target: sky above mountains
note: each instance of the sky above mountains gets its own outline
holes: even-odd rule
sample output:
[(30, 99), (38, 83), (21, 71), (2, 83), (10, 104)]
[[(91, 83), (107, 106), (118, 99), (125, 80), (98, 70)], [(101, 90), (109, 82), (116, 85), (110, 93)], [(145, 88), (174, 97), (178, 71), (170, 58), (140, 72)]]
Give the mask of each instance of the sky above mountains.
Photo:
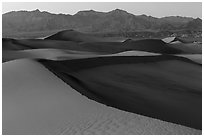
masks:
[(114, 9), (121, 9), (133, 14), (138, 15), (144, 14), (156, 17), (173, 16), (183, 16), (197, 18), (197, 17), (202, 18), (202, 3), (200, 2), (116, 2), (65, 2), (3, 2), (2, 5), (2, 13), (4, 13), (12, 11), (27, 10), (29, 11), (33, 10), (38, 9), (41, 11), (47, 11), (49, 12), (59, 14), (57, 13), (70, 14), (72, 15), (75, 14), (79, 11), (86, 10), (92, 10), (90, 9), (97, 11), (106, 12), (110, 11)]

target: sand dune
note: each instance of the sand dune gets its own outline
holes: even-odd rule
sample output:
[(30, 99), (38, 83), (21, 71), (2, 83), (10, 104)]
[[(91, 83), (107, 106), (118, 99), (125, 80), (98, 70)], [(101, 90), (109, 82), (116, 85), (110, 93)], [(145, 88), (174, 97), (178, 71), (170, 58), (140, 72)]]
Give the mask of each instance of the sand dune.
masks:
[(16, 44), (16, 41), (18, 41), (14, 39), (4, 38), (2, 40), (2, 50), (19, 50), (32, 49), (30, 47)]
[(158, 53), (167, 54), (171, 54), (182, 53), (182, 50), (178, 49), (176, 49), (167, 45), (166, 43), (159, 39), (146, 39), (142, 40), (133, 40), (125, 42), (124, 41), (125, 46), (131, 47), (135, 49), (133, 50), (140, 50), (150, 52)]
[(164, 41), (166, 43), (168, 43), (168, 46), (182, 51), (184, 55), (185, 54), (202, 54), (202, 45), (198, 44), (199, 43), (194, 43), (189, 41), (180, 39), (181, 38), (173, 37), (167, 37), (169, 38), (165, 38), (161, 40)]
[(170, 54), (183, 53), (183, 51), (167, 45), (167, 44), (160, 40), (154, 39), (147, 39), (143, 40), (134, 40), (122, 42), (88, 42), (80, 43), (79, 45), (85, 48), (85, 49), (89, 49), (89, 51), (94, 51), (100, 53), (107, 53), (111, 54), (112, 53), (116, 53), (126, 51), (132, 51), (130, 50), (138, 51), (142, 51), (155, 53), (166, 54)]
[(177, 56), (181, 56), (189, 59), (200, 64), (202, 64), (202, 54), (181, 54)]
[(68, 41), (52, 40), (48, 39), (44, 40), (40, 39), (28, 39), (24, 40), (8, 39), (3, 39), (3, 50), (15, 50), (36, 49), (49, 49), (47, 48), (56, 49), (73, 50), (90, 52), (94, 52), (100, 54), (112, 54), (127, 51), (133, 51), (131, 50), (138, 51), (142, 51), (155, 53), (164, 54), (200, 54), (202, 53), (201, 46), (197, 46), (193, 43), (189, 44), (181, 44), (183, 43), (177, 44), (167, 44), (161, 40), (157, 39), (134, 40), (127, 41), (123, 42), (82, 42), (78, 43), (74, 41)]
[(166, 43), (170, 43), (174, 41), (176, 37), (165, 37), (167, 38), (163, 38), (162, 41), (164, 41)]
[(124, 52), (117, 53), (115, 54), (101, 55), (101, 57), (110, 56), (149, 56), (160, 55), (160, 54), (148, 52), (142, 51), (126, 51)]
[[(105, 38), (101, 38), (92, 36), (71, 30), (66, 30), (57, 33), (45, 39), (60, 40), (62, 40), (78, 42), (86, 42), (82, 45), (85, 46), (87, 47), (85, 48), (90, 48), (90, 46), (96, 50), (103, 48), (101, 49), (103, 49), (107, 47), (108, 46), (110, 51), (111, 49), (112, 51), (111, 47), (114, 43), (108, 43), (109, 41)], [(122, 43), (118, 42), (114, 42), (117, 44), (115, 48), (117, 48), (122, 45), (123, 52), (125, 50), (135, 50), (160, 53), (166, 54), (170, 54), (181, 53), (182, 51), (177, 49), (171, 48), (173, 47), (163, 46), (167, 44), (161, 40), (151, 39), (147, 39), (143, 40), (139, 40), (137, 41), (131, 40), (127, 40)], [(108, 50), (109, 49), (104, 50), (107, 52)], [(107, 43), (103, 43), (106, 42), (108, 42)], [(111, 46), (109, 46), (110, 44)], [(124, 46), (126, 47), (123, 47)]]
[(2, 54), (2, 58), (3, 62), (5, 62), (13, 60), (25, 58), (32, 59), (41, 59), (58, 60), (69, 59), (75, 59), (86, 58), (98, 56), (96, 54), (88, 52), (84, 52), (68, 50), (52, 49), (31, 49), (33, 50), (29, 50), (13, 51), (4, 51)]
[(169, 46), (179, 50), (182, 50), (183, 52), (183, 54), (202, 54), (202, 46), (197, 45), (199, 44), (191, 43), (186, 43), (188, 44), (180, 43), (175, 43), (173, 44), (169, 44)]
[(113, 40), (109, 38), (105, 38), (99, 37), (92, 35), (84, 33), (79, 32), (72, 30), (63, 30), (65, 31), (61, 31), (57, 33), (46, 38), (44, 39), (59, 40), (69, 41), (80, 42), (106, 42), (113, 41)]
[(5, 62), (13, 60), (26, 58), (31, 59), (39, 59), (58, 60), (69, 60), (74, 59), (91, 58), (98, 57), (115, 56), (146, 56), (159, 55), (157, 54), (148, 52), (138, 51), (130, 51), (122, 52), (114, 54), (98, 54), (91, 52), (80, 51), (70, 50), (52, 49), (34, 49), (30, 50), (10, 51), (7, 50), (2, 53), (2, 61)]
[(84, 59), (61, 61), (57, 61), (41, 60), (40, 62), (44, 64), (47, 67), (55, 74), (78, 91), (92, 99), (105, 104), (124, 110), (136, 113), (179, 124), (199, 129), (201, 129), (202, 123), (202, 97), (201, 74), (202, 72), (201, 65), (185, 58), (173, 56), (166, 56), (162, 55), (160, 56), (129, 56), (105, 57)]
[(184, 43), (182, 44), (187, 43), (193, 43), (193, 42), (192, 38), (191, 40), (184, 39), (186, 38), (172, 37), (166, 37), (168, 38), (164, 38), (161, 40), (165, 42), (166, 43), (170, 43), (168, 44), (172, 43), (170, 44), (177, 43)]
[[(3, 134), (202, 134), (201, 130), (198, 130), (182, 126), (166, 122), (135, 114), (123, 111), (110, 107), (104, 105), (91, 100), (82, 95), (63, 82), (41, 65), (38, 63), (27, 59), (25, 60), (19, 60), (3, 63), (2, 70), (3, 81), (2, 86), (3, 87), (2, 94), (3, 103), (2, 106), (2, 121), (3, 123), (2, 128)], [(166, 66), (167, 71), (169, 66)], [(89, 79), (92, 75), (86, 78)], [(193, 108), (189, 110), (193, 111)], [(81, 71), (80, 73), (84, 75)]]
[[(15, 46), (16, 47), (23, 47), (25, 48), (20, 50), (29, 49), (42, 49), (46, 48), (47, 50), (47, 48), (58, 49), (74, 49), (74, 48), (79, 50), (81, 49), (78, 49), (77, 44), (76, 42), (68, 41), (63, 41), (51, 40), (35, 39), (3, 39), (3, 50), (5, 49), (16, 50)], [(9, 45), (8, 42), (11, 43), (13, 44), (11, 45)]]
[(18, 49), (14, 47), (24, 47), (26, 48), (20, 50), (29, 49), (49, 49), (47, 48), (56, 49), (72, 50), (83, 51), (87, 51), (99, 53), (105, 54), (103, 53), (113, 53), (122, 52), (128, 50), (127, 47), (124, 47), (122, 42), (86, 42), (78, 43), (71, 41), (65, 41), (53, 40), (45, 39), (47, 40), (37, 39), (28, 39), (20, 40), (8, 39), (4, 39), (3, 42), (3, 50), (9, 49), (10, 50), (16, 50)]

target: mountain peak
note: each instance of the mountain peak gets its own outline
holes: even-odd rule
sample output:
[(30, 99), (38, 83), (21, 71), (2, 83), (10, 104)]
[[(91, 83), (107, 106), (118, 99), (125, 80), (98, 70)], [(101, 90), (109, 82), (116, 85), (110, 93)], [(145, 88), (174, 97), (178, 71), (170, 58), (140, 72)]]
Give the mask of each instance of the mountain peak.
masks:
[(83, 15), (84, 16), (89, 15), (93, 15), (98, 13), (102, 13), (100, 12), (95, 11), (91, 9), (90, 10), (86, 10), (77, 12), (75, 15)]
[(113, 10), (109, 12), (106, 13), (116, 16), (115, 15), (117, 16), (118, 15), (131, 15), (131, 14), (124, 10), (120, 9), (116, 9), (114, 10)]
[(197, 18), (193, 20), (201, 21), (202, 23), (202, 19), (198, 18)]
[(127, 13), (127, 11), (120, 9), (116, 9), (109, 12), (120, 13)]
[(42, 12), (38, 9), (34, 10), (31, 12)]
[(144, 17), (148, 17), (146, 14), (142, 14), (138, 16)]

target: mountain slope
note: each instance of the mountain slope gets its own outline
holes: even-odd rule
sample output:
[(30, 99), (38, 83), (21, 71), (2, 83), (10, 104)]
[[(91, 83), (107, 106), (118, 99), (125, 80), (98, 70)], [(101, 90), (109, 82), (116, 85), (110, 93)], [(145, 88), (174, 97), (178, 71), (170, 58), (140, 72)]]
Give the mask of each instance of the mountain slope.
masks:
[(108, 12), (99, 12), (92, 10), (80, 11), (74, 15), (64, 14), (54, 14), (44, 11), (42, 12), (37, 9), (33, 11), (14, 11), (3, 14), (2, 18), (2, 22), (3, 34), (22, 32), (28, 32), (43, 31), (54, 30), (73, 29), (84, 32), (121, 32), (144, 31), (150, 30), (154, 31), (173, 30), (188, 29), (192, 29), (201, 30), (202, 23), (202, 19), (195, 19), (187, 17), (172, 16), (168, 17), (158, 18), (153, 17), (144, 15), (134, 15), (123, 10), (118, 9)]

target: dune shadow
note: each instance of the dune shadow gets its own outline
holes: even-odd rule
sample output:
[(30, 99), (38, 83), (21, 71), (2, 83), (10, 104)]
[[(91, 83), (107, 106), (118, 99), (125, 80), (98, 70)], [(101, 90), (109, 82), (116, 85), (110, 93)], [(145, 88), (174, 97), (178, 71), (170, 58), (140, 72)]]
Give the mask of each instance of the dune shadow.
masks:
[(131, 56), (123, 57), (125, 56), (107, 57), (102, 57), (61, 61), (41, 60), (37, 60), (66, 83), (82, 94), (95, 101), (123, 110), (171, 122), (179, 124), (198, 129), (202, 129), (202, 104), (201, 65), (185, 58), (167, 55), (160, 55), (156, 56)]

